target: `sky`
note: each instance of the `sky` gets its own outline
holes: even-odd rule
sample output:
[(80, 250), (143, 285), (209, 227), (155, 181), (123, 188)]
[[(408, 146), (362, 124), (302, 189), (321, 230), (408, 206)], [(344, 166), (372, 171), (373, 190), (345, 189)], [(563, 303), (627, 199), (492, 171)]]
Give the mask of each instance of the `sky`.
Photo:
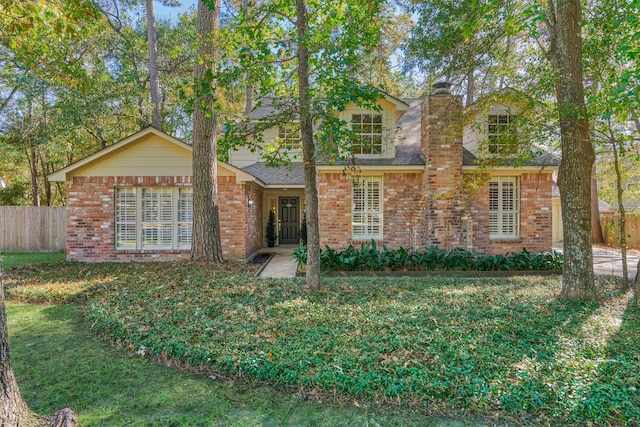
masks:
[(175, 22), (180, 15), (192, 8), (195, 9), (197, 6), (197, 0), (179, 0), (181, 6), (177, 7), (169, 7), (163, 6), (160, 1), (155, 1), (155, 11), (157, 20), (163, 20), (168, 19)]

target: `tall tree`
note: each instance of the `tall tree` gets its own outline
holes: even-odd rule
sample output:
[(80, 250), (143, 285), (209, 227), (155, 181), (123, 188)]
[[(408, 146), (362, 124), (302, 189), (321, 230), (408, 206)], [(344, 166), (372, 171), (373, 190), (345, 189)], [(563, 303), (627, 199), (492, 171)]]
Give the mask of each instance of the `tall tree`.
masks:
[(152, 120), (151, 125), (162, 131), (162, 120), (160, 94), (160, 87), (158, 71), (157, 33), (155, 14), (154, 0), (146, 0), (146, 9), (149, 59), (148, 64), (150, 89), (152, 108)]
[(307, 8), (305, 0), (296, 0), (296, 16), (297, 42), (299, 115), (303, 154), (307, 231), (307, 259), (306, 280), (308, 288), (313, 291), (318, 291), (320, 287), (320, 257), (318, 203), (316, 167), (316, 159), (315, 146), (313, 138), (313, 125), (311, 105), (311, 96), (309, 86), (309, 49), (307, 45), (308, 34), (308, 23)]
[[(482, 83), (483, 88), (502, 87), (506, 84), (546, 98), (550, 96), (550, 89), (546, 83), (552, 82), (558, 116), (562, 149), (562, 161), (559, 174), (564, 228), (565, 263), (562, 290), (564, 297), (593, 297), (596, 293), (592, 262), (590, 196), (590, 178), (595, 155), (590, 141), (582, 71), (581, 16), (579, 0), (565, 0), (538, 2), (507, 2), (463, 0), (459, 2), (437, 1), (413, 1), (414, 9), (420, 19), (410, 46), (415, 58), (429, 64), (423, 69), (468, 77), (472, 72), (475, 79), (474, 86), (478, 87), (477, 71), (482, 70), (483, 78), (498, 85)], [(531, 60), (542, 54), (548, 61)], [(430, 50), (424, 49), (423, 42)]]
[(562, 292), (563, 296), (573, 298), (595, 297), (597, 293), (594, 280), (591, 223), (591, 186), (584, 183), (590, 183), (595, 156), (589, 133), (589, 123), (584, 95), (583, 64), (582, 65), (581, 8), (579, 0), (557, 0), (547, 2), (548, 8), (545, 21), (550, 37), (549, 45), (546, 55), (553, 67), (561, 135), (562, 157), (558, 178), (560, 190), (564, 231), (563, 241), (566, 255), (564, 265)]
[(306, 278), (308, 288), (313, 291), (320, 289), (320, 234), (318, 224), (318, 197), (316, 163), (320, 155), (334, 159), (352, 151), (348, 124), (339, 120), (335, 111), (343, 111), (349, 102), (375, 109), (377, 99), (382, 95), (373, 88), (356, 80), (358, 66), (377, 44), (380, 36), (379, 1), (343, 0), (328, 2), (317, 0), (272, 0), (258, 3), (252, 7), (241, 8), (228, 27), (225, 37), (230, 43), (227, 51), (234, 53), (225, 60), (226, 67), (221, 74), (222, 81), (231, 82), (248, 75), (256, 90), (255, 108), (268, 104), (271, 111), (256, 122), (247, 120), (227, 124), (226, 143), (230, 145), (248, 145), (260, 152), (267, 165), (278, 167), (287, 164), (292, 160), (287, 149), (281, 147), (265, 146), (264, 130), (287, 124), (300, 133), (302, 142), (302, 160), (304, 169), (307, 236), (307, 263)]
[(195, 86), (193, 145), (193, 186), (194, 190), (193, 235), (191, 251), (191, 259), (197, 261), (223, 262), (222, 248), (220, 234), (219, 206), (217, 180), (217, 122), (215, 102), (216, 83), (213, 79), (219, 59), (218, 44), (220, 21), (220, 0), (214, 0), (210, 3), (199, 0), (197, 13), (198, 57), (194, 70)]
[[(92, 16), (93, 6), (90, 2), (81, 0), (44, 2), (28, 0), (19, 2), (0, 0), (0, 42), (6, 47), (18, 53), (19, 59), (27, 69), (49, 66), (55, 67), (56, 71), (77, 69), (77, 64), (68, 64), (70, 58), (64, 58), (53, 46), (65, 48), (69, 41), (75, 37), (81, 29), (86, 19)], [(47, 425), (66, 426), (76, 425), (75, 415), (68, 409), (60, 412), (53, 421), (38, 416), (31, 412), (22, 398), (12, 369), (2, 277), (2, 269), (0, 264), (0, 426), (43, 426)]]

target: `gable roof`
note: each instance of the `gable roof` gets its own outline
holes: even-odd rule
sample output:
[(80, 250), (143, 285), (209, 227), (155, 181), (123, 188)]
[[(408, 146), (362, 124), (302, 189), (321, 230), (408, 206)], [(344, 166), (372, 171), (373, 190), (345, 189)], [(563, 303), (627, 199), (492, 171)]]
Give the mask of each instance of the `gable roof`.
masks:
[[(136, 143), (144, 139), (154, 135), (158, 137), (162, 140), (182, 150), (188, 155), (192, 156), (192, 146), (178, 139), (151, 126), (149, 126), (136, 133), (125, 138), (120, 141), (97, 152), (71, 164), (49, 175), (49, 180), (55, 182), (67, 182), (77, 172), (83, 169), (96, 165), (117, 154), (124, 151)], [(232, 165), (219, 161), (219, 165), (235, 175), (237, 180), (241, 182), (255, 182), (262, 186), (263, 183), (255, 177)]]
[[(281, 106), (274, 105), (274, 99), (266, 97), (260, 99), (257, 106), (250, 112), (248, 118), (251, 120), (260, 120), (273, 115), (276, 114)], [(408, 110), (410, 106), (406, 99), (396, 97), (379, 88), (374, 89), (384, 95), (380, 98), (394, 105), (398, 111), (404, 112)], [(285, 101), (283, 101), (283, 106)]]
[(259, 179), (267, 186), (271, 185), (278, 186), (304, 186), (304, 166), (302, 162), (292, 162), (289, 166), (273, 167), (268, 167), (264, 162), (258, 162), (242, 168), (243, 171), (252, 175)]

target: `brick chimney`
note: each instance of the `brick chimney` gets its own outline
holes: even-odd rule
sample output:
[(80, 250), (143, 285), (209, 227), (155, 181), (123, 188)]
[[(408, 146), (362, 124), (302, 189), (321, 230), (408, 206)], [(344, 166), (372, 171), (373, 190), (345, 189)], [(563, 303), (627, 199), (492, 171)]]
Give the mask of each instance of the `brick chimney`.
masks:
[(421, 118), (421, 153), (425, 161), (425, 168), (423, 181), (421, 215), (424, 222), (423, 235), (418, 238), (426, 246), (436, 245), (446, 249), (465, 246), (464, 205), (462, 198), (462, 170), (463, 152), (462, 129), (462, 97), (450, 94), (451, 83), (440, 82), (433, 85), (432, 94), (422, 103)]

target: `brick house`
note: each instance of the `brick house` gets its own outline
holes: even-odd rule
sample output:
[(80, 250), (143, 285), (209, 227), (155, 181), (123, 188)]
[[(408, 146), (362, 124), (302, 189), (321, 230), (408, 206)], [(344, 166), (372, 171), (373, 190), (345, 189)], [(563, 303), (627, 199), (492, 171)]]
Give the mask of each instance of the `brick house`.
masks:
[[(484, 147), (497, 151), (501, 149), (498, 135), (507, 132), (514, 109), (497, 103), (474, 120), (482, 126), (462, 126), (461, 98), (450, 94), (446, 85), (436, 85), (432, 95), (425, 99), (399, 99), (386, 95), (380, 99), (378, 111), (364, 110), (352, 104), (339, 114), (360, 138), (353, 144), (357, 168), (346, 168), (348, 162), (318, 162), (318, 181), (321, 245), (342, 248), (372, 239), (391, 248), (404, 247), (419, 248), (435, 245), (448, 249), (459, 247), (491, 254), (520, 250), (524, 247), (533, 252), (550, 250), (552, 245), (552, 175), (558, 160), (547, 154), (535, 158), (523, 166), (485, 168), (477, 164), (476, 153)], [(67, 183), (67, 254), (69, 260), (92, 261), (164, 260), (188, 257), (191, 240), (192, 200), (191, 146), (150, 127), (51, 175), (49, 180)], [(294, 160), (290, 167), (267, 168), (259, 151), (242, 148), (229, 153), (229, 163), (219, 162), (218, 173), (221, 229), (224, 257), (246, 259), (266, 245), (264, 233), (269, 211), (274, 210), (278, 223), (280, 245), (298, 245), (304, 205), (302, 162)], [(293, 124), (284, 124), (264, 132), (265, 144), (273, 142), (295, 154), (299, 147), (299, 133)], [(253, 113), (256, 119), (266, 112), (259, 108)]]

